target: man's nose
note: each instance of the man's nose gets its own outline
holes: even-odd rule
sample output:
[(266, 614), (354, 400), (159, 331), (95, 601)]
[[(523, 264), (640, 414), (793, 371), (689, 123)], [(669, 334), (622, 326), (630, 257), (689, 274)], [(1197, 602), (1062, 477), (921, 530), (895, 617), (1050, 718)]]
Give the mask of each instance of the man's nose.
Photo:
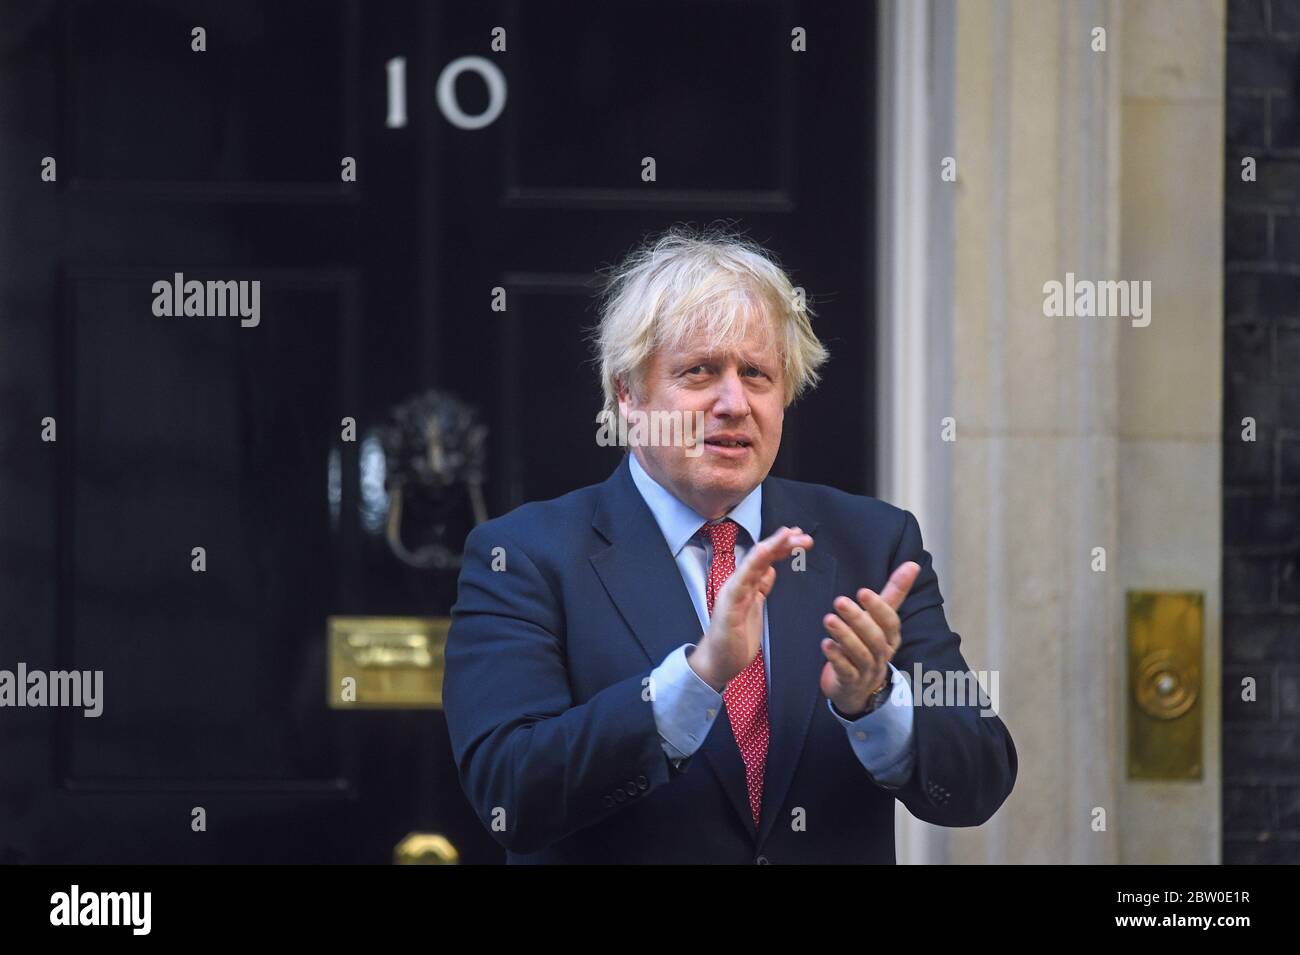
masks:
[(729, 416), (742, 416), (749, 413), (748, 402), (743, 380), (735, 370), (728, 370), (720, 378), (714, 405), (715, 414)]

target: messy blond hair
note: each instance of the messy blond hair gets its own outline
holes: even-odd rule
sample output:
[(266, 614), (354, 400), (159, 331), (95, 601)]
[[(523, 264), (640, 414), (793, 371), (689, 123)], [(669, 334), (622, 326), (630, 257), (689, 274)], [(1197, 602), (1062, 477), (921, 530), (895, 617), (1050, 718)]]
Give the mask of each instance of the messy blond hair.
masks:
[(769, 346), (775, 344), (783, 362), (786, 407), (821, 380), (817, 370), (829, 355), (812, 330), (810, 316), (814, 314), (771, 252), (741, 234), (721, 225), (699, 229), (677, 224), (633, 249), (619, 265), (607, 271), (600, 303), (600, 320), (593, 333), (604, 397), (604, 411), (619, 417), (616, 382), (621, 380), (636, 394), (641, 394), (643, 368), (657, 350), (675, 347), (702, 329), (710, 350), (721, 350), (743, 341), (753, 315), (765, 316)]

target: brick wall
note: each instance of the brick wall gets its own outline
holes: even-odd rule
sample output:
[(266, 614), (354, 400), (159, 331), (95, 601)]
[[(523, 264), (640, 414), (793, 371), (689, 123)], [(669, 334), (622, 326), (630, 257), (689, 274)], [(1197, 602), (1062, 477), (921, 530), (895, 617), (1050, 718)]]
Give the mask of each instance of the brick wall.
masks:
[[(1300, 0), (1229, 0), (1227, 28), (1225, 270), (1224, 603), (1223, 862), (1300, 863)], [(1255, 702), (1242, 701), (1242, 680), (1254, 677), (1259, 693)], [(1257, 181), (1242, 181), (1242, 159), (1255, 158)], [(1256, 441), (1242, 440), (1243, 417), (1257, 421)]]

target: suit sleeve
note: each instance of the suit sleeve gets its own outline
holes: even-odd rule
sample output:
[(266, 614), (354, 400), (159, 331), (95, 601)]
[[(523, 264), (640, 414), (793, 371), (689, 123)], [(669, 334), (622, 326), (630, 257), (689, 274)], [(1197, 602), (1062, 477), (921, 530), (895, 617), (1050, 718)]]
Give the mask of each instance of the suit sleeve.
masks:
[(830, 699), (826, 701), (830, 712), (845, 729), (855, 755), (874, 781), (883, 788), (895, 790), (902, 786), (912, 774), (914, 766), (913, 735), (914, 709), (910, 685), (891, 661), (889, 665), (891, 686), (886, 699), (875, 709), (853, 720), (847, 719), (838, 712)]
[(924, 550), (918, 523), (910, 512), (905, 512), (901, 534), (889, 567), (891, 571), (905, 561), (915, 561), (922, 567), (909, 594), (900, 607), (901, 642), (892, 662), (905, 676), (913, 679), (915, 769), (907, 783), (893, 793), (915, 817), (936, 825), (951, 827), (979, 826), (988, 820), (1008, 797), (1017, 776), (1017, 753), (1007, 728), (987, 703), (972, 693), (955, 694), (938, 705), (928, 704), (924, 686), (915, 685), (915, 674), (919, 665), (923, 682), (928, 674), (942, 675), (944, 686), (958, 684), (952, 677), (962, 676), (962, 685), (973, 686), (973, 678), (959, 648), (960, 638), (949, 629), (942, 607), (942, 599), (930, 554)]
[(541, 850), (635, 802), (675, 775), (662, 745), (654, 717), (649, 668), (609, 686), (575, 706), (566, 672), (565, 623), (561, 602), (524, 547), (506, 538), (493, 521), (476, 527), (468, 537), (446, 649), (444, 680), (444, 708), (461, 784), (478, 817), (505, 849), (523, 853)]

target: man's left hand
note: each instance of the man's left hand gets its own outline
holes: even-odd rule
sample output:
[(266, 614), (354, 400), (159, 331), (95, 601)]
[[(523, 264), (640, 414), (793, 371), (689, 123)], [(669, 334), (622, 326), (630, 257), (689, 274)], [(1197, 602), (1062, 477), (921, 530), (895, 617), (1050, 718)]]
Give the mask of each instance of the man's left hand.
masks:
[(823, 625), (830, 636), (822, 640), (822, 648), (827, 660), (820, 679), (821, 690), (846, 718), (864, 715), (869, 697), (890, 677), (889, 663), (901, 641), (901, 624), (897, 611), (908, 594), (920, 570), (918, 563), (908, 561), (898, 567), (891, 576), (883, 592), (879, 595), (866, 587), (857, 591), (857, 603), (845, 596), (837, 597), (833, 605), (834, 612), (823, 617)]

